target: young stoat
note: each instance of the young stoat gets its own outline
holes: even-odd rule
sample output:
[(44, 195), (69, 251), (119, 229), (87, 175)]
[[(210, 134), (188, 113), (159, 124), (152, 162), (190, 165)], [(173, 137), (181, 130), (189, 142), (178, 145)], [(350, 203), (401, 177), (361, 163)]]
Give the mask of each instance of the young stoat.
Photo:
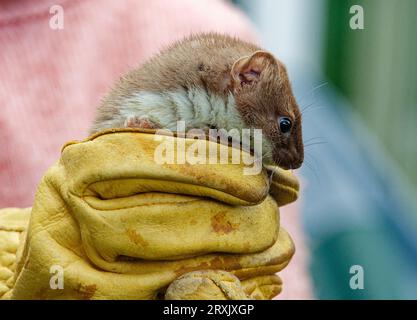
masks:
[(301, 126), (301, 114), (291, 89), (285, 66), (271, 54), (252, 44), (229, 36), (209, 33), (194, 35), (175, 43), (155, 56), (138, 68), (127, 73), (105, 98), (99, 107), (91, 132), (95, 132), (110, 128), (131, 127), (176, 129), (177, 121), (185, 121), (186, 130), (194, 128), (216, 128), (225, 130), (250, 128), (262, 129), (263, 137), (263, 163), (274, 164), (286, 169), (294, 169), (300, 167), (304, 157)]

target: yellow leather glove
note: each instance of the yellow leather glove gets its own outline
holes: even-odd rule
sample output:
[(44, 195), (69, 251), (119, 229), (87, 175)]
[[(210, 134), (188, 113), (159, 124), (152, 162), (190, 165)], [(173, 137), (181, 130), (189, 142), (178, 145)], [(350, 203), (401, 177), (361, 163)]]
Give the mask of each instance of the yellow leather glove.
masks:
[[(294, 252), (294, 246), (288, 234), (280, 227), (278, 207), (295, 200), (298, 193), (298, 182), (289, 172), (276, 168), (270, 190), (267, 176), (264, 170), (257, 175), (242, 175), (244, 164), (157, 164), (154, 160), (154, 152), (162, 142), (155, 139), (156, 135), (142, 131), (125, 129), (108, 131), (81, 142), (71, 142), (64, 147), (59, 161), (46, 172), (39, 186), (28, 223), (30, 209), (0, 209), (0, 297), (14, 299), (153, 299), (161, 298), (178, 299), (241, 299), (245, 298), (270, 299), (281, 291), (281, 281), (275, 274), (287, 265)], [(185, 143), (186, 147), (195, 144), (196, 140), (180, 138), (170, 138), (175, 143)]]

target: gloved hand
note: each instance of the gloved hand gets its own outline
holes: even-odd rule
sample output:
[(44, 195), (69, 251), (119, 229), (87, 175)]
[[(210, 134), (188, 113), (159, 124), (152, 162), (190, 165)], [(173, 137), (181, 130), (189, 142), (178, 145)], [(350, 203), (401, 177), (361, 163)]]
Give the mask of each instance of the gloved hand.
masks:
[[(276, 168), (270, 185), (265, 170), (255, 175), (242, 175), (244, 164), (157, 164), (153, 156), (160, 143), (152, 133), (126, 129), (105, 132), (82, 142), (71, 142), (64, 147), (59, 161), (47, 171), (40, 183), (30, 215), (30, 222), (25, 224), (29, 217), (28, 209), (5, 209), (0, 211), (0, 297), (14, 299), (149, 299), (165, 298), (174, 299), (241, 299), (245, 298), (270, 299), (281, 291), (281, 281), (275, 274), (287, 265), (294, 252), (294, 246), (288, 234), (280, 227), (278, 207), (295, 200), (298, 194), (298, 183), (292, 173)], [(167, 137), (176, 144), (185, 142), (186, 149), (197, 140)], [(208, 145), (214, 142), (196, 141)]]

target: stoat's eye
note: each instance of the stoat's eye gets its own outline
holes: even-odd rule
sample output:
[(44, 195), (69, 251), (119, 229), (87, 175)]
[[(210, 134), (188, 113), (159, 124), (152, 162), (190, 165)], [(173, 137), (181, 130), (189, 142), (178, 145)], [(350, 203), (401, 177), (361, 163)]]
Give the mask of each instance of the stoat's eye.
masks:
[(279, 126), (280, 130), (282, 133), (286, 133), (290, 132), (290, 131), (292, 127), (292, 122), (290, 118), (286, 117), (280, 117), (279, 120)]

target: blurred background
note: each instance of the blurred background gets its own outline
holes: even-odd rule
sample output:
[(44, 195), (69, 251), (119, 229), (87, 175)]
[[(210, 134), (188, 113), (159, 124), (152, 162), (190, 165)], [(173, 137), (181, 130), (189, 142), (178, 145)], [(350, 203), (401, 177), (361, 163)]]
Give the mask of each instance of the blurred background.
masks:
[[(290, 266), (280, 273), (285, 283), (290, 283), (278, 298), (359, 299), (417, 299), (417, 42), (415, 22), (417, 15), (417, 0), (233, 0), (234, 4), (247, 14), (255, 27), (264, 47), (277, 55), (287, 66), (296, 96), (303, 113), (303, 125), (306, 158), (300, 174), (303, 194), (295, 204), (284, 208), (283, 223), (295, 240), (298, 250)], [(122, 74), (146, 60), (164, 46), (192, 32), (214, 30), (236, 35), (249, 41), (258, 39), (246, 17), (231, 4), (232, 0), (36, 0), (0, 0), (0, 99), (2, 103), (0, 115), (0, 208), (31, 206), (36, 187), (43, 174), (59, 157), (61, 148), (66, 141), (85, 138), (100, 99)], [(351, 266), (360, 266), (364, 273), (363, 290), (350, 288)], [(61, 5), (65, 18), (65, 28), (51, 28), (52, 6)], [(350, 21), (356, 13), (350, 13), (353, 5), (360, 5), (363, 10), (364, 29), (351, 29)], [(301, 205), (303, 233), (299, 225), (299, 205)]]
[[(304, 180), (302, 217), (311, 253), (309, 269), (312, 277), (315, 297), (321, 299), (417, 299), (417, 52), (417, 42), (415, 22), (417, 15), (417, 1), (411, 0), (313, 0), (237, 0), (233, 1), (246, 12), (257, 27), (265, 47), (273, 52), (287, 65), (297, 98), (303, 113), (306, 160), (301, 173)], [(364, 290), (352, 290), (349, 285), (350, 269), (354, 265), (362, 266), (364, 273)], [(356, 13), (349, 13), (352, 5), (361, 5), (364, 15), (364, 29), (352, 29), (349, 22)]]

